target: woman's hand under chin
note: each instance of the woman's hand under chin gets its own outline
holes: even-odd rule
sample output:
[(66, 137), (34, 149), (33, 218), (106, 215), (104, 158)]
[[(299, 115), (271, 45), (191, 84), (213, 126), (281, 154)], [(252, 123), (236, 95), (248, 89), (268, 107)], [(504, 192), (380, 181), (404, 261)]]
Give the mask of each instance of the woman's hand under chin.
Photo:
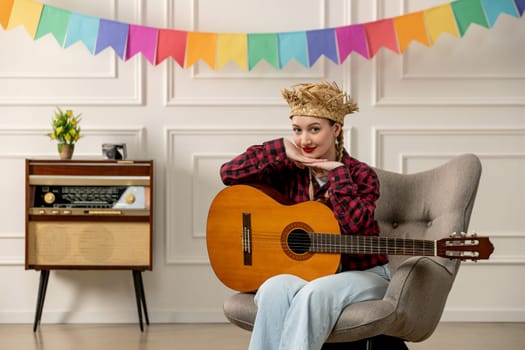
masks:
[(295, 144), (288, 140), (284, 138), (284, 143), (287, 157), (293, 161), (300, 168), (308, 167), (313, 169), (316, 172), (327, 172), (336, 168), (343, 165), (343, 163), (335, 161), (330, 161), (326, 159), (322, 159), (312, 158), (305, 156), (300, 149)]

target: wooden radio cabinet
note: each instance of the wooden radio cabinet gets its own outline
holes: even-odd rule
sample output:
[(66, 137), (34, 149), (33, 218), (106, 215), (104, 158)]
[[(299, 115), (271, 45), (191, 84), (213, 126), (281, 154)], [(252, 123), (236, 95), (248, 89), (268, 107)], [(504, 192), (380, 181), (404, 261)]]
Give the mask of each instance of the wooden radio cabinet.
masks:
[(142, 320), (142, 308), (149, 323), (141, 274), (143, 270), (152, 270), (153, 210), (153, 161), (81, 160), (50, 160), (26, 159), (26, 211), (25, 269), (41, 270), (40, 283), (34, 327), (35, 332), (40, 321), (50, 270), (57, 269), (94, 270), (109, 269), (132, 270), (134, 282), (141, 329), (143, 329)]

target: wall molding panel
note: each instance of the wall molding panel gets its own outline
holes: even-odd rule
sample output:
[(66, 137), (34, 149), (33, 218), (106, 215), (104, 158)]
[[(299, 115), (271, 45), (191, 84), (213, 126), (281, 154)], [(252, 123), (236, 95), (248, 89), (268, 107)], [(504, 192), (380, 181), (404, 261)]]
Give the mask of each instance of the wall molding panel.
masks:
[[(96, 105), (101, 106), (116, 105), (121, 106), (125, 105), (134, 106), (144, 104), (145, 94), (143, 58), (135, 57), (124, 63), (109, 47), (94, 57), (82, 43), (78, 42), (67, 48), (62, 48), (51, 34), (33, 41), (21, 25), (9, 31), (0, 31), (0, 40), (4, 48), (0, 62), (0, 81), (0, 106), (51, 106), (68, 104), (73, 105)], [(87, 4), (67, 2), (52, 4), (73, 11), (100, 16), (101, 18), (118, 19), (129, 18), (132, 23), (141, 23), (144, 13), (144, 0), (127, 1), (123, 0), (94, 0)]]
[[(494, 157), (505, 155), (512, 156), (516, 155), (514, 143), (519, 143), (525, 140), (525, 129), (519, 128), (429, 128), (408, 127), (403, 128), (373, 127), (372, 132), (373, 162), (374, 166), (381, 168), (385, 167), (385, 161), (386, 143), (388, 138), (397, 138), (405, 140), (411, 137), (415, 139), (419, 137), (424, 138), (427, 142), (433, 139), (435, 143), (425, 142), (425, 146), (433, 146), (429, 152), (425, 152), (425, 156), (444, 157), (448, 155), (472, 152), (488, 155), (490, 154)], [(480, 150), (476, 150), (473, 146), (465, 144), (462, 149), (454, 149), (454, 152), (448, 151), (442, 145), (443, 137), (450, 137), (456, 140), (477, 139), (482, 141), (485, 145), (479, 145)], [(388, 169), (396, 171), (402, 172), (405, 165), (403, 165), (402, 151), (397, 154), (398, 160), (396, 169)], [(498, 147), (506, 147), (510, 150), (503, 153), (497, 149), (492, 149), (492, 153), (488, 153), (485, 149), (489, 144)], [(410, 152), (414, 149), (414, 145), (405, 144), (404, 148)], [(499, 142), (500, 138), (509, 138), (508, 144)], [(485, 138), (496, 140), (491, 143), (485, 142)]]

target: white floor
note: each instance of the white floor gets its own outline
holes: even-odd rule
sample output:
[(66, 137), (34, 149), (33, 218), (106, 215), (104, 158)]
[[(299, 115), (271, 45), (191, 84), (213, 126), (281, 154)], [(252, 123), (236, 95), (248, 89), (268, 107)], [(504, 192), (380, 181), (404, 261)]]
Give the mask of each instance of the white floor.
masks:
[[(250, 333), (228, 324), (153, 324), (146, 327), (142, 334), (137, 324), (114, 325), (89, 324), (83, 325), (66, 325), (42, 324), (34, 334), (31, 324), (0, 324), (0, 350), (169, 350), (206, 350), (210, 349), (221, 350), (246, 350)], [(421, 343), (408, 343), (409, 350), (443, 350), (447, 349), (462, 350), (521, 350), (525, 348), (525, 323), (442, 323), (429, 339)]]

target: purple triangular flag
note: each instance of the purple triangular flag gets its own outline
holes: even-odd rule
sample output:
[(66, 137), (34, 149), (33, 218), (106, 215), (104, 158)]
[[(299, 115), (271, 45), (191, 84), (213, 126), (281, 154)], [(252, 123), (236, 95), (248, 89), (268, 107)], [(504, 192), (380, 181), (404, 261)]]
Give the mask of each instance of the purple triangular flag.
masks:
[(126, 44), (128, 36), (129, 24), (108, 20), (102, 19), (101, 18), (100, 22), (97, 42), (95, 51), (95, 55), (102, 51), (108, 47), (112, 47), (118, 56), (122, 59), (124, 59), (126, 51)]
[(129, 30), (128, 41), (126, 53), (126, 60), (128, 60), (138, 53), (141, 52), (144, 56), (150, 63), (154, 65), (155, 59), (156, 48), (158, 33), (158, 28), (149, 27), (136, 25), (130, 25)]
[(358, 25), (353, 25), (341, 27), (335, 29), (337, 41), (339, 49), (339, 62), (342, 63), (352, 51), (354, 51), (360, 54), (364, 57), (368, 59), (370, 58), (369, 53), (364, 25), (360, 24), (356, 24)]
[(337, 48), (335, 38), (335, 33), (334, 29), (324, 29), (320, 30), (312, 30), (306, 32), (307, 36), (308, 50), (309, 58), (309, 62), (310, 66), (314, 65), (321, 55), (324, 55), (335, 63), (337, 64), (338, 62)]

